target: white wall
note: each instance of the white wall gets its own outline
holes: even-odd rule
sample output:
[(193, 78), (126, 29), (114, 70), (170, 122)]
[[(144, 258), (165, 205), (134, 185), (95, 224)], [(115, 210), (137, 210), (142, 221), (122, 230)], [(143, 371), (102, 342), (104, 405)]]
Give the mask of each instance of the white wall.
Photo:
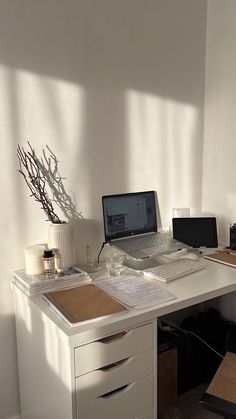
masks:
[(236, 52), (234, 43), (236, 36), (236, 2), (233, 0), (227, 0), (223, 2), (220, 0), (209, 0), (208, 9), (207, 41), (206, 52), (206, 94), (205, 117), (204, 152), (203, 169), (203, 207), (207, 210), (215, 212), (220, 221), (220, 240), (228, 245), (229, 241), (229, 224), (236, 221), (236, 189), (234, 171), (235, 173), (236, 135), (236, 120), (235, 116), (236, 96), (236, 84), (235, 80), (236, 68)]
[(103, 239), (101, 213), (101, 195), (109, 193), (154, 189), (158, 192), (163, 225), (170, 225), (171, 208), (186, 206), (195, 211), (201, 208), (205, 50), (206, 0), (146, 0), (129, 0), (121, 3), (115, 0), (85, 1), (50, 0), (39, 2), (28, 0), (2, 0), (0, 4), (0, 84), (1, 192), (2, 196), (0, 224), (1, 242), (0, 323), (0, 419), (15, 415), (19, 412), (14, 321), (12, 298), (9, 283), (12, 271), (24, 265), (23, 246), (47, 238), (47, 224), (43, 212), (30, 196), (21, 177), (17, 172), (16, 146), (30, 140), (38, 154), (47, 143), (57, 155), (61, 174), (67, 178), (65, 186), (75, 194), (78, 210), (82, 212), (84, 220), (78, 222), (77, 229), (79, 243), (76, 260), (83, 260), (85, 244), (89, 242), (95, 255)]
[[(235, 116), (236, 102), (236, 51), (235, 47), (236, 31), (236, 4), (235, 0), (208, 0), (208, 7), (206, 57), (206, 93), (205, 116), (204, 151), (203, 168), (203, 208), (207, 211), (214, 211), (219, 221), (219, 236), (221, 243), (229, 245), (229, 224), (236, 221), (236, 194), (235, 171), (236, 139), (236, 120)], [(236, 310), (231, 297), (221, 299), (222, 308), (227, 317), (236, 319)]]

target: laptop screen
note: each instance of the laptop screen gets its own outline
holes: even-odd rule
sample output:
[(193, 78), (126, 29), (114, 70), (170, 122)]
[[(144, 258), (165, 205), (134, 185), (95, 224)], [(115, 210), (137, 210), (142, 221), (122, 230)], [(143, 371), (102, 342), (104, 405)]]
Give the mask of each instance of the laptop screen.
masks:
[(113, 195), (107, 195), (102, 197), (103, 216), (104, 226), (105, 240), (109, 241), (116, 238), (127, 237), (139, 234), (148, 233), (157, 231), (156, 208), (155, 191), (146, 191), (144, 192), (140, 192), (123, 194)]
[(216, 221), (216, 217), (189, 217), (185, 218), (172, 218), (173, 238), (182, 242), (190, 246), (195, 248), (204, 247), (211, 247), (213, 248), (218, 247), (218, 243)]

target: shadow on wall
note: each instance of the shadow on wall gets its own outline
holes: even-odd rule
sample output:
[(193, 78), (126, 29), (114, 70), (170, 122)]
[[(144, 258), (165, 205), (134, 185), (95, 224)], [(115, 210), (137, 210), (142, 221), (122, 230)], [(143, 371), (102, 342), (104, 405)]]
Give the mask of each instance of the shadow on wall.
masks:
[[(92, 2), (72, 1), (69, 6), (62, 0), (51, 0), (46, 3), (35, 3), (25, 0), (21, 4), (5, 2), (1, 5), (0, 24), (1, 51), (0, 60), (4, 73), (8, 68), (9, 109), (13, 120), (11, 135), (17, 145), (30, 135), (30, 140), (56, 147), (59, 160), (64, 160), (67, 174), (84, 218), (100, 222), (99, 238), (101, 238), (101, 197), (104, 193), (134, 191), (140, 189), (154, 189), (158, 191), (162, 209), (178, 206), (199, 207), (201, 199), (201, 164), (202, 146), (198, 139), (202, 137), (202, 117), (201, 112), (204, 84), (204, 66), (203, 51), (205, 39), (205, 1), (186, 0), (158, 2), (148, 0), (144, 7), (142, 1), (131, 0), (124, 5), (115, 1), (103, 0), (98, 3)], [(23, 226), (28, 219), (20, 188), (15, 194)]]
[[(29, 0), (24, 0), (20, 5), (17, 1), (1, 3), (0, 29), (1, 37), (1, 63), (11, 68), (75, 83), (90, 89), (96, 94), (101, 89), (118, 90), (131, 89), (163, 97), (167, 97), (178, 102), (193, 103), (194, 96), (199, 98), (202, 92), (198, 84), (191, 83), (191, 76), (196, 77), (202, 65), (202, 47), (205, 41), (205, 19), (206, 5), (204, 0), (179, 0), (177, 4), (171, 0), (161, 1), (146, 0), (144, 8), (142, 0), (129, 0), (125, 5), (116, 1), (102, 0), (98, 3), (72, 0), (69, 5), (62, 0), (51, 0), (46, 3), (33, 3)], [(190, 77), (186, 78), (186, 69)]]

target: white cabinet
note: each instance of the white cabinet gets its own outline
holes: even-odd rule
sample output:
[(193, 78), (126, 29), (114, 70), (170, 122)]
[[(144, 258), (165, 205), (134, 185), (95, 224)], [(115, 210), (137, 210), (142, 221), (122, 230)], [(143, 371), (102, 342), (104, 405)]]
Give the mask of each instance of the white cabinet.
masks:
[(104, 395), (79, 406), (78, 409), (78, 419), (122, 419), (134, 419), (137, 417), (153, 408), (153, 376), (148, 376), (143, 378), (120, 389), (118, 389), (113, 393)]
[(77, 411), (78, 415), (77, 419), (93, 419), (97, 418), (108, 419), (134, 419), (154, 410), (154, 377), (153, 373), (154, 367), (153, 324), (149, 324), (132, 329), (123, 331), (95, 342), (84, 345), (75, 349), (76, 395)]
[(125, 330), (105, 338), (80, 347), (75, 350), (75, 361), (76, 375), (81, 375), (85, 373), (113, 363), (149, 349), (153, 347), (153, 333), (152, 322), (144, 326), (135, 328), (131, 330)]
[(49, 306), (42, 298), (38, 297), (29, 298), (18, 289), (14, 289), (17, 338), (17, 347), (19, 371), (21, 410), (21, 419), (156, 419), (156, 319), (151, 319), (144, 323), (140, 323), (134, 320), (132, 316), (116, 316), (108, 323), (104, 319), (70, 328)]
[(76, 378), (76, 396), (77, 404), (81, 404), (94, 398), (99, 397), (125, 385), (132, 383), (147, 375), (152, 375), (153, 371), (153, 351), (149, 350), (118, 362), (93, 371), (89, 373)]

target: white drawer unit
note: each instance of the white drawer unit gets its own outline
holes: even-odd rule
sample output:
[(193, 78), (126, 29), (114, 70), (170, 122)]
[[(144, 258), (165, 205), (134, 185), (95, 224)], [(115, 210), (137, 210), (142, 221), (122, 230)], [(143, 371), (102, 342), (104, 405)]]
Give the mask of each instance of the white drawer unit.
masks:
[(76, 376), (78, 376), (121, 360), (152, 348), (153, 346), (153, 330), (152, 323), (130, 330), (126, 330), (101, 340), (76, 348), (75, 353), (75, 364)]
[(75, 349), (75, 359), (77, 419), (121, 419), (135, 419), (144, 415), (149, 414), (154, 411), (154, 375), (153, 322), (130, 330), (122, 331), (116, 334), (82, 346)]
[(132, 313), (128, 311), (123, 314), (99, 319), (95, 322), (85, 322), (70, 328), (47, 303), (39, 296), (29, 298), (18, 289), (14, 289), (15, 302), (21, 407), (21, 417), (25, 419), (156, 419), (157, 415), (157, 323), (156, 318), (149, 317), (145, 320), (139, 315), (140, 311)]
[(79, 406), (78, 411), (78, 419), (99, 419), (133, 419), (144, 414), (146, 412), (150, 411), (153, 407), (153, 376), (149, 376), (140, 380), (121, 388), (119, 388), (115, 391), (104, 395)]
[(102, 368), (76, 378), (76, 399), (78, 404), (80, 404), (114, 390), (115, 389), (138, 380), (143, 377), (148, 375), (152, 375), (153, 369), (153, 351), (149, 350), (142, 353)]

